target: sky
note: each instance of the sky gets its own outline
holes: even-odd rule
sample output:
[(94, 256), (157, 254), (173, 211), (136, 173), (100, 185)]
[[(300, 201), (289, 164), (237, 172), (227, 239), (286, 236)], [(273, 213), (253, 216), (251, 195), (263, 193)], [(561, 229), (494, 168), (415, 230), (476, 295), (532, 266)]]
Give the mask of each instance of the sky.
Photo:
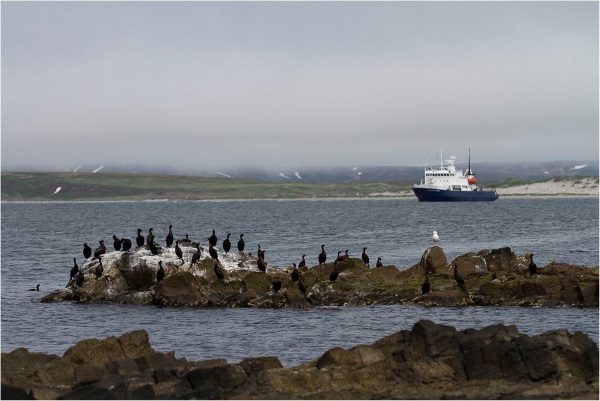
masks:
[(373, 165), (418, 165), (435, 160), (439, 148), (464, 160), (470, 147), (473, 162), (599, 160), (599, 2), (402, 2), (277, 2), (1, 2), (1, 169), (6, 172), (28, 166), (49, 170), (74, 169), (80, 164), (165, 166), (173, 168), (286, 167)]

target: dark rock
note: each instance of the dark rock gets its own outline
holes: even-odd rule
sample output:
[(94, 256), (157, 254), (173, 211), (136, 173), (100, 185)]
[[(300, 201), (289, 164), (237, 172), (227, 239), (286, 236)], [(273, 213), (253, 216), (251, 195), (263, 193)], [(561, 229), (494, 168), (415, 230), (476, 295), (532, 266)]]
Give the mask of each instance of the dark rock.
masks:
[(7, 400), (34, 400), (33, 394), (32, 394), (31, 390), (27, 390), (20, 388), (14, 387), (10, 385), (2, 383), (1, 388), (0, 398)]
[(497, 271), (507, 271), (520, 272), (518, 268), (516, 256), (511, 250), (509, 246), (501, 248), (490, 250), (482, 250), (477, 253), (477, 256), (481, 256), (485, 261), (488, 270), (492, 272)]
[(441, 247), (436, 245), (429, 248), (424, 252), (420, 263), (420, 267), (426, 271), (430, 273), (436, 273), (438, 269), (444, 269), (447, 265), (447, 258), (444, 252)]

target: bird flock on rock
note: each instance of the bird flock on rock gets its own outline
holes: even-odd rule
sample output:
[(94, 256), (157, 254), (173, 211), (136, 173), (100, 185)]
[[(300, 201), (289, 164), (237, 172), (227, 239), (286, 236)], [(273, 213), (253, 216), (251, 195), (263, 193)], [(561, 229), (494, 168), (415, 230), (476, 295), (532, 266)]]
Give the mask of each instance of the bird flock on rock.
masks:
[[(166, 248), (171, 248), (175, 242), (174, 250), (177, 260), (181, 260), (181, 266), (185, 263), (181, 246), (190, 246), (196, 248), (190, 260), (190, 268), (201, 261), (202, 251), (199, 243), (192, 241), (186, 232), (185, 238), (174, 240), (173, 225), (169, 225), (165, 240)], [(99, 240), (99, 246), (93, 251), (86, 241), (83, 245), (83, 255), (86, 261), (90, 259), (97, 259), (98, 261), (93, 271), (97, 279), (101, 278), (104, 273), (102, 258), (107, 251), (104, 240)], [(206, 238), (209, 244), (208, 253), (214, 261), (213, 269), (217, 278), (222, 282), (225, 278), (225, 272), (219, 262), (219, 256), (217, 248), (218, 239), (214, 227), (210, 236)], [(138, 228), (135, 239), (136, 251), (145, 246), (153, 255), (157, 256), (161, 253), (155, 239), (153, 228), (149, 228), (147, 236), (142, 236), (142, 229)], [(303, 254), (299, 263), (293, 263), (293, 269), (291, 273), (292, 284), (297, 282), (300, 291), (306, 294), (306, 287), (299, 268), (306, 267), (306, 254)], [(80, 287), (84, 284), (84, 275), (77, 263), (76, 258), (73, 258), (73, 266), (70, 271), (70, 277), (67, 286), (74, 285)], [(341, 271), (338, 264), (350, 258), (348, 249), (338, 252), (337, 256), (333, 263), (333, 269), (330, 275), (330, 283), (335, 282)], [(132, 241), (126, 238), (119, 238), (115, 235), (112, 236), (114, 250), (126, 252), (130, 251), (132, 247)], [(256, 266), (260, 272), (267, 273), (267, 263), (265, 259), (265, 250), (258, 244)], [(458, 265), (454, 263), (453, 277), (459, 287), (464, 291), (468, 293), (464, 278), (458, 273)], [(430, 272), (425, 271), (425, 280), (422, 285), (421, 289), (422, 295), (431, 292), (431, 284), (429, 278)], [(231, 233), (227, 233), (226, 237), (222, 242), (222, 249), (227, 254), (231, 249)], [(316, 256), (320, 267), (327, 259), (325, 244), (321, 244), (321, 252)], [(157, 284), (165, 278), (165, 270), (161, 259), (156, 275)], [(244, 234), (241, 233), (237, 242), (237, 251), (243, 255), (245, 248)], [(537, 267), (533, 259), (533, 254), (530, 254), (529, 274), (532, 278), (537, 272)], [(362, 261), (370, 268), (370, 259), (366, 251), (368, 247), (363, 247), (361, 257)], [(273, 280), (272, 287), (274, 292), (280, 291), (282, 283), (278, 280)], [(433, 231), (432, 240), (435, 247), (439, 244), (440, 238), (437, 231)], [(382, 257), (377, 257), (376, 267), (383, 267)], [(39, 283), (36, 289), (30, 289), (39, 291)]]

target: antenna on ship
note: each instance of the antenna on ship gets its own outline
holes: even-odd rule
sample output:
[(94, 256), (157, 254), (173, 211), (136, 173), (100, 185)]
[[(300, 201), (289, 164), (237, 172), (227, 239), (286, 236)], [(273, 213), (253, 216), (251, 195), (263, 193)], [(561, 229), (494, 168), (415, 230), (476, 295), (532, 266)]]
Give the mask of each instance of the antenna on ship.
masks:
[(472, 185), (476, 184), (476, 180), (475, 175), (472, 171), (471, 168), (470, 153), (470, 149), (469, 147), (468, 160), (468, 169), (466, 173), (468, 179), (468, 183), (471, 185)]

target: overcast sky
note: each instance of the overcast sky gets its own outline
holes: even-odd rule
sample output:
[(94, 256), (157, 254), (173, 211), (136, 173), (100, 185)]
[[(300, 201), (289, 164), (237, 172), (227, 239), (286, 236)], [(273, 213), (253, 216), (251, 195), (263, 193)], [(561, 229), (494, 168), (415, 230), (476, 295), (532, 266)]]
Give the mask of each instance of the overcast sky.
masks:
[(473, 161), (598, 160), (599, 56), (597, 2), (13, 2), (1, 2), (2, 109), (1, 164), (4, 171), (27, 164), (53, 168), (74, 168), (81, 164), (138, 164), (193, 168), (241, 166), (288, 167), (358, 165), (416, 165), (435, 160), (437, 148), (464, 159), (470, 146)]

